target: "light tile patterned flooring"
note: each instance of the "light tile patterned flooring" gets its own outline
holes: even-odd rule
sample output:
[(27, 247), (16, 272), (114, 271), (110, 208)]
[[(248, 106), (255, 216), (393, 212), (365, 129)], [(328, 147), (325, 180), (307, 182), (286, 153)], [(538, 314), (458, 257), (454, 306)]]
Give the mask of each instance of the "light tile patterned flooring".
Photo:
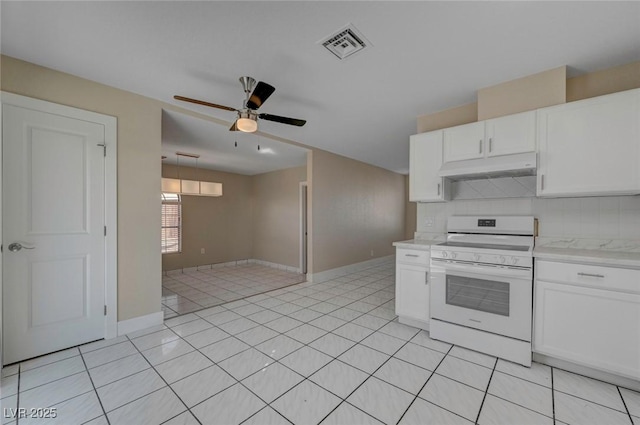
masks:
[(210, 268), (200, 267), (196, 270), (186, 270), (182, 273), (172, 273), (168, 276), (163, 276), (162, 287), (162, 308), (165, 319), (233, 301), (305, 281), (304, 275), (253, 263), (240, 263), (236, 265)]
[[(394, 263), (388, 263), (323, 283), (296, 285), (167, 320), (164, 325), (114, 339), (91, 343), (2, 369), (1, 407), (5, 408), (56, 407), (58, 416), (55, 420), (19, 419), (19, 424), (199, 424), (426, 424), (631, 424), (640, 425), (640, 393), (536, 363), (529, 369), (486, 355), (430, 339), (427, 332), (394, 322)], [(4, 416), (2, 424), (17, 422)]]

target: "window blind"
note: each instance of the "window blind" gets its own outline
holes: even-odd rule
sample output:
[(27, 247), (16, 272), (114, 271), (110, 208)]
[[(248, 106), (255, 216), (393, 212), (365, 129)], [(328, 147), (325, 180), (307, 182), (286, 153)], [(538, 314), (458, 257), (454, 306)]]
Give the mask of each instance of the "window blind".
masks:
[(179, 195), (171, 194), (163, 194), (162, 209), (161, 250), (162, 253), (175, 253), (181, 251), (181, 204)]

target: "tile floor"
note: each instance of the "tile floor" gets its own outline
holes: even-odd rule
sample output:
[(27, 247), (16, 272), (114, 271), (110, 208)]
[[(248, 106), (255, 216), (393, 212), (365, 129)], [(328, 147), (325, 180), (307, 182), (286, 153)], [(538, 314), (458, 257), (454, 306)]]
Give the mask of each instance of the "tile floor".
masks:
[(240, 263), (236, 265), (211, 268), (199, 267), (197, 271), (193, 270), (180, 273), (172, 273), (168, 276), (163, 276), (162, 287), (162, 307), (165, 319), (188, 313), (277, 289), (305, 281), (304, 275), (253, 263)]
[[(163, 325), (107, 341), (100, 341), (7, 367), (2, 370), (1, 402), (3, 410), (2, 424), (171, 424), (382, 424), (628, 424), (640, 425), (640, 393), (535, 363), (526, 368), (476, 352), (430, 339), (427, 332), (394, 322), (394, 265), (389, 263), (322, 283), (303, 283), (170, 319)], [(56, 407), (56, 419), (12, 419), (10, 414), (14, 408)]]

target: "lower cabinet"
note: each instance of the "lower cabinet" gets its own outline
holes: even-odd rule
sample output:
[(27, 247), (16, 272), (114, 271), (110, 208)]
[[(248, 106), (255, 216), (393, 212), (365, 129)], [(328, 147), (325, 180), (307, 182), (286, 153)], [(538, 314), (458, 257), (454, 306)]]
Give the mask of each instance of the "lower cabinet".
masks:
[(534, 332), (533, 350), (539, 353), (585, 366), (634, 379), (640, 379), (640, 271), (610, 267), (538, 261), (535, 287)]
[[(399, 317), (399, 322), (429, 330), (429, 308), (430, 290), (429, 279), (428, 252), (424, 263), (416, 264), (420, 260), (425, 258), (424, 251), (421, 252), (422, 256), (413, 258), (417, 258), (415, 263), (406, 262), (401, 262), (403, 258), (400, 258), (400, 250), (398, 250), (396, 265), (396, 313)], [(403, 250), (402, 255), (407, 255), (408, 250)]]

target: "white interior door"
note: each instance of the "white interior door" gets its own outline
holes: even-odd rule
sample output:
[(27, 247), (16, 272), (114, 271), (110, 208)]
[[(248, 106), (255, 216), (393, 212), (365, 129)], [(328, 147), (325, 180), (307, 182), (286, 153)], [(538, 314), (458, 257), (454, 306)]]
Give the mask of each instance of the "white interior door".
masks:
[(102, 145), (105, 141), (105, 128), (102, 124), (6, 104), (3, 108), (3, 281), (3, 362), (7, 364), (105, 337), (105, 238), (104, 178), (105, 163)]

